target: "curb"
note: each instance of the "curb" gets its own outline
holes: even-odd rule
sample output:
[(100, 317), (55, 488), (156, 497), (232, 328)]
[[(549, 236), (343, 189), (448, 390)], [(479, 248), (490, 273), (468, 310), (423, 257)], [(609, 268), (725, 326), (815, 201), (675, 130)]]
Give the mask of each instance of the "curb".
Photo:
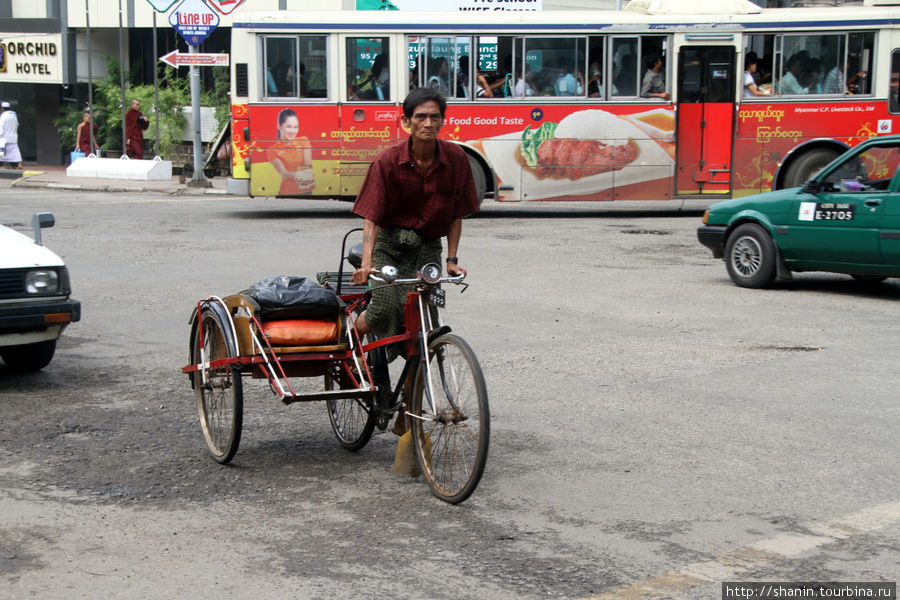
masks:
[(227, 190), (212, 188), (190, 188), (180, 183), (171, 187), (151, 188), (136, 186), (128, 186), (120, 184), (102, 184), (88, 185), (37, 180), (30, 179), (45, 173), (41, 171), (33, 172), (25, 172), (17, 179), (11, 183), (9, 187), (24, 188), (43, 188), (84, 192), (130, 193), (149, 193), (192, 196), (211, 195), (228, 195)]

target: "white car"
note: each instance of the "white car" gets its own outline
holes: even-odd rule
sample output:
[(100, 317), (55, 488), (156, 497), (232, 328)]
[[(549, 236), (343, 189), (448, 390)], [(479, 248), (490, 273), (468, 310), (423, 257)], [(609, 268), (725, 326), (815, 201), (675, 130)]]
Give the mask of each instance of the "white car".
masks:
[(35, 240), (0, 224), (0, 357), (9, 369), (15, 371), (36, 371), (48, 365), (54, 354), (57, 340), (68, 324), (80, 320), (81, 302), (70, 298), (70, 283), (67, 269), (61, 258), (42, 245), (41, 229), (56, 224), (52, 213), (36, 213), (32, 218)]

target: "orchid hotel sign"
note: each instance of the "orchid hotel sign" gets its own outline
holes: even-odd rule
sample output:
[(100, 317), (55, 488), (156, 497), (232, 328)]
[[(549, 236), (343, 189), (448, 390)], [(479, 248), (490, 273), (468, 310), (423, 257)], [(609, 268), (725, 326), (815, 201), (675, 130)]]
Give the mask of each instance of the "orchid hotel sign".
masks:
[(63, 83), (62, 42), (61, 34), (34, 35), (10, 34), (0, 33), (0, 82), (33, 83), (43, 83), (58, 84)]

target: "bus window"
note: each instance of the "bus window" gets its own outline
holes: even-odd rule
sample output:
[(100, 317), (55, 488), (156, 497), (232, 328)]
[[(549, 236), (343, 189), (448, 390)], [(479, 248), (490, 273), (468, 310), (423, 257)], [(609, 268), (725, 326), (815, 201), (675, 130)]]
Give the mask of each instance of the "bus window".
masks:
[(586, 40), (580, 37), (557, 37), (545, 38), (527, 37), (524, 43), (524, 53), (525, 65), (530, 67), (531, 78), (536, 94), (547, 96), (585, 96), (585, 85), (584, 76), (586, 56)]
[(330, 96), (328, 88), (327, 40), (325, 36), (299, 36), (299, 89), (301, 98), (326, 98)]
[(862, 32), (849, 34), (847, 45), (848, 50), (847, 61), (847, 85), (849, 93), (858, 94), (872, 94), (872, 88), (872, 62), (874, 58), (874, 32)]
[(267, 99), (280, 98), (328, 98), (327, 81), (327, 57), (325, 36), (265, 36), (264, 41), (264, 68), (263, 97)]
[(758, 61), (757, 86), (766, 89), (772, 82), (774, 93), (786, 96), (865, 94), (871, 94), (871, 74), (874, 37), (873, 31), (849, 34), (845, 33), (813, 34), (765, 34), (748, 36), (747, 50), (752, 51), (762, 58)]
[(390, 100), (390, 79), (389, 38), (348, 38), (346, 42), (347, 58), (346, 76), (348, 95), (351, 99), (359, 100), (386, 101)]
[(477, 39), (478, 58), (474, 73), (475, 81), (473, 86), (476, 98), (497, 98), (514, 96), (512, 66), (513, 62), (512, 49), (515, 38), (508, 36), (482, 36)]
[(605, 64), (603, 58), (603, 38), (599, 37), (592, 37), (589, 41), (588, 66), (587, 75), (586, 90), (588, 97), (595, 98), (603, 98), (605, 95), (605, 88), (604, 83), (606, 79), (603, 75)]
[(896, 49), (892, 51), (891, 60), (891, 76), (889, 92), (889, 109), (891, 113), (900, 113), (900, 50)]
[[(409, 81), (410, 89), (417, 87), (429, 87), (438, 89), (449, 98), (466, 98), (468, 60), (471, 50), (471, 38), (464, 36), (459, 37), (408, 37), (409, 69)], [(467, 60), (460, 61), (464, 56)]]
[(293, 36), (268, 36), (264, 40), (265, 54), (264, 58), (265, 66), (265, 80), (263, 88), (265, 98), (280, 98), (289, 97), (294, 98), (298, 97), (298, 83), (297, 38)]
[(612, 55), (613, 85), (611, 89), (611, 95), (615, 97), (636, 97), (638, 92), (638, 69), (639, 65), (638, 48), (638, 41), (636, 37), (625, 38), (621, 37), (613, 38)]

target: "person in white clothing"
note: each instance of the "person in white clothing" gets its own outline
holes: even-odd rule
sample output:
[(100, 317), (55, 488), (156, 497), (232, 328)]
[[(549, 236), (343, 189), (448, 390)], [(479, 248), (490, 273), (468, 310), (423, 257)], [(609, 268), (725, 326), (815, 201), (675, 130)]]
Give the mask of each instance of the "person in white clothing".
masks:
[(21, 169), (21, 156), (18, 145), (18, 120), (16, 114), (12, 109), (9, 102), (3, 101), (0, 105), (2, 112), (0, 115), (0, 147), (3, 147), (1, 161), (6, 162), (10, 168), (17, 169)]
[(755, 55), (748, 55), (745, 61), (744, 83), (744, 97), (763, 96), (771, 95), (771, 91), (767, 90), (761, 89), (756, 85), (754, 76), (757, 70), (757, 61)]

